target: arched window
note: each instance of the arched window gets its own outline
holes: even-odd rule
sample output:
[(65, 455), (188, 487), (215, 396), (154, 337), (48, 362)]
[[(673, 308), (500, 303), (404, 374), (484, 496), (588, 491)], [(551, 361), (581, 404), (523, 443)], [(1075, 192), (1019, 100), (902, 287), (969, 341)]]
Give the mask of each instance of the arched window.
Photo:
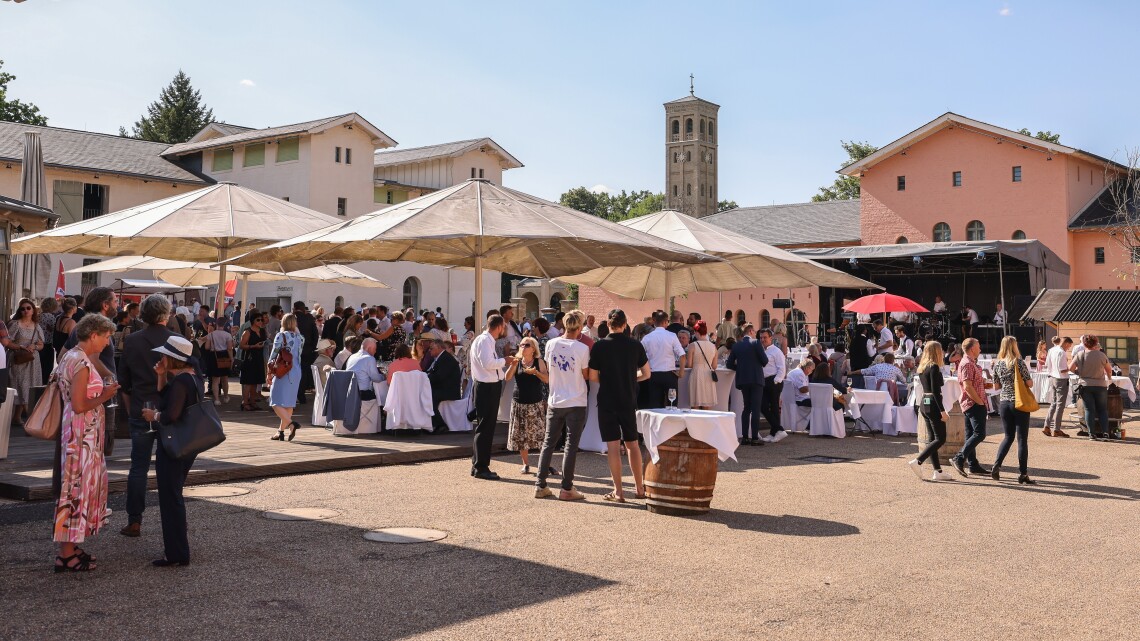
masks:
[(402, 308), (406, 309), (410, 308), (417, 311), (420, 309), (420, 294), (421, 290), (420, 281), (414, 277), (409, 277), (404, 281), (403, 288)]
[(693, 134), (693, 121), (691, 118), (687, 118), (685, 125), (685, 130), (686, 134)]
[(1012, 237), (1013, 240), (1025, 240), (1026, 236), (1025, 232), (1019, 229), (1013, 232)]
[(699, 131), (702, 136), (705, 132), (705, 121), (702, 119), (699, 124)]
[(692, 160), (692, 158), (691, 151), (686, 151), (685, 154), (685, 161), (688, 162)]
[(673, 135), (680, 135), (680, 124), (679, 120), (672, 120), (672, 127), (671, 131)]
[(909, 241), (907, 237), (905, 236), (900, 236), (896, 239), (895, 243), (898, 244), (907, 244)]
[(933, 242), (949, 242), (951, 239), (951, 228), (946, 222), (938, 222), (933, 229)]
[(985, 241), (985, 231), (984, 224), (977, 220), (973, 220), (968, 223), (966, 230), (967, 241)]
[(561, 309), (561, 302), (563, 297), (561, 293), (555, 293), (551, 295), (550, 303), (550, 307), (557, 311)]
[(686, 184), (686, 195), (692, 195), (692, 188), (691, 184)]
[(343, 309), (344, 305), (344, 300), (343, 296), (337, 296), (334, 301), (334, 309), (339, 308)]
[(708, 123), (708, 137), (709, 141), (713, 141), (715, 138), (715, 127), (714, 122), (710, 120)]
[(736, 313), (736, 322), (738, 325), (743, 324), (746, 320), (746, 316), (744, 310), (738, 309)]
[(771, 316), (769, 310), (764, 309), (759, 313), (760, 324), (757, 330), (770, 327), (771, 323)]
[(678, 185), (674, 185), (673, 188), (673, 196), (675, 196), (675, 197), (679, 195), (679, 190)]

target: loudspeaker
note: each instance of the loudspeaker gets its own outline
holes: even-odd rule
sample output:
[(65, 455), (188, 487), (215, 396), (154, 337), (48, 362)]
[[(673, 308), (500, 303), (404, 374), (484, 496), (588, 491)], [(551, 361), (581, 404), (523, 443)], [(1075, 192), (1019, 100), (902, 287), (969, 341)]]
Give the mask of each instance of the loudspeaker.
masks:
[(778, 298), (772, 300), (772, 307), (776, 309), (788, 309), (793, 308), (795, 303), (793, 299)]

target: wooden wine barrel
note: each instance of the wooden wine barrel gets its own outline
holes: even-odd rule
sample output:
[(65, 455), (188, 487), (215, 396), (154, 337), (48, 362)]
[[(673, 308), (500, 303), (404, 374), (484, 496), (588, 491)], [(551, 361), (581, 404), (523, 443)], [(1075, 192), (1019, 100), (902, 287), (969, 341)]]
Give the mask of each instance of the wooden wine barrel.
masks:
[(645, 470), (646, 501), (647, 509), (653, 513), (678, 516), (689, 516), (708, 513), (712, 499), (719, 462), (717, 450), (706, 443), (693, 438), (684, 430), (658, 447), (659, 459), (658, 463), (649, 462)]
[[(964, 443), (965, 417), (958, 403), (954, 402), (948, 413), (946, 441), (938, 450), (939, 457), (944, 461), (958, 453)], [(920, 412), (918, 416), (918, 448), (920, 452), (934, 439), (933, 434), (924, 415)], [(910, 406), (900, 407), (898, 411), (911, 411)]]
[(1120, 429), (1123, 412), (1123, 400), (1120, 388), (1114, 384), (1109, 386), (1107, 397), (1107, 406), (1110, 432), (1113, 429)]

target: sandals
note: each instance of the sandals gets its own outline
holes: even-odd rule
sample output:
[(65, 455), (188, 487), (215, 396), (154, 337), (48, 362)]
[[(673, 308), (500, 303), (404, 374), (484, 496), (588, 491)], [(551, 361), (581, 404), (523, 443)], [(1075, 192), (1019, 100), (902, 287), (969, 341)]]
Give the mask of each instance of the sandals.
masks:
[[(93, 565), (94, 559), (81, 551), (68, 557), (56, 556), (57, 563), (53, 566), (54, 573), (71, 572), (85, 572), (97, 569)], [(71, 561), (75, 561), (74, 566)]]
[(283, 430), (278, 430), (277, 434), (271, 437), (271, 440), (278, 441), (285, 441), (285, 434)]
[(290, 430), (286, 440), (291, 441), (295, 438), (296, 432), (300, 425), (297, 421), (292, 421), (289, 426)]
[(602, 497), (604, 501), (619, 503), (624, 503), (626, 502), (624, 498), (617, 495), (614, 491), (610, 491)]

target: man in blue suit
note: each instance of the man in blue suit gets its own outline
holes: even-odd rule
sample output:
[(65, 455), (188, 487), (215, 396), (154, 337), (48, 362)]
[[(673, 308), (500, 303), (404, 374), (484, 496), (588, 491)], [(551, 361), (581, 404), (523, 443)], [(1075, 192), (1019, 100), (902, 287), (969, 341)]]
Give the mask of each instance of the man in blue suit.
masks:
[(754, 326), (750, 323), (745, 323), (742, 328), (742, 337), (733, 347), (727, 360), (727, 368), (736, 371), (735, 386), (741, 390), (743, 398), (743, 410), (741, 416), (742, 433), (741, 444), (759, 446), (764, 444), (759, 438), (761, 409), (765, 382), (763, 371), (769, 360), (761, 343), (756, 340)]

